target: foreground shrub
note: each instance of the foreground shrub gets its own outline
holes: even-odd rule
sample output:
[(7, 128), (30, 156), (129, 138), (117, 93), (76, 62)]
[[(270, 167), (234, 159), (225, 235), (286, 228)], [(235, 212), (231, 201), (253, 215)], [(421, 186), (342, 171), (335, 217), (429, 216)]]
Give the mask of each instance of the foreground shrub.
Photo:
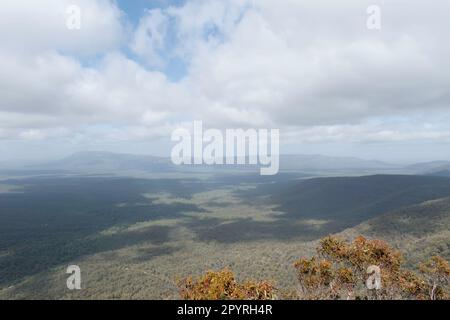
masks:
[[(362, 299), (383, 298), (390, 299), (401, 298), (401, 294), (408, 287), (409, 292), (416, 294), (418, 284), (413, 282), (417, 279), (406, 273), (401, 269), (402, 259), (401, 254), (380, 240), (368, 240), (361, 236), (356, 238), (351, 244), (334, 237), (329, 236), (321, 240), (316, 255), (310, 259), (303, 258), (297, 261), (294, 265), (300, 285), (299, 295), (305, 299)], [(377, 271), (380, 276), (378, 280), (379, 289), (368, 289), (366, 282), (377, 275), (373, 273)]]
[[(332, 236), (320, 240), (317, 250), (317, 254), (310, 258), (301, 258), (294, 263), (298, 281), (298, 292), (294, 294), (290, 293), (282, 294), (283, 298), (318, 299), (450, 299), (449, 290), (450, 268), (448, 262), (441, 257), (436, 256), (419, 265), (419, 273), (402, 268), (403, 260), (401, 253), (391, 247), (382, 240), (369, 240), (361, 236), (355, 238), (353, 242), (348, 242)], [(238, 283), (232, 271), (225, 269), (217, 272), (211, 271), (196, 279), (190, 277), (183, 280), (178, 283), (181, 298), (190, 300), (205, 299), (209, 300), (226, 299), (243, 299), (260, 300), (277, 298), (277, 291), (271, 283), (266, 281)]]
[(443, 258), (438, 256), (434, 256), (428, 261), (419, 265), (419, 269), (423, 276), (426, 281), (427, 281), (429, 298), (432, 300), (439, 299), (443, 299), (447, 300), (450, 298), (449, 294), (450, 272), (450, 268), (448, 262)]
[(247, 281), (241, 284), (236, 281), (233, 272), (228, 269), (216, 272), (214, 271), (209, 271), (204, 275), (196, 279), (189, 277), (179, 282), (178, 285), (182, 299), (191, 300), (220, 300), (237, 299), (242, 300), (246, 299), (251, 300), (264, 300), (275, 299), (275, 289), (268, 281), (258, 282)]

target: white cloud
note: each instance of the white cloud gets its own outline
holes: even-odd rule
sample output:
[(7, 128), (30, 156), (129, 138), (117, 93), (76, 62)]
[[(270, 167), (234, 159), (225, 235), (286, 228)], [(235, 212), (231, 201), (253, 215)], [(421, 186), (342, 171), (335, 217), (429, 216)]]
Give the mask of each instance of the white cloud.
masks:
[(130, 46), (134, 53), (141, 57), (151, 66), (156, 66), (160, 67), (164, 65), (164, 57), (161, 57), (161, 52), (165, 51), (167, 31), (169, 22), (168, 17), (162, 13), (160, 9), (154, 9), (146, 12), (143, 18), (141, 18), (140, 22), (135, 32)]
[[(121, 20), (122, 13), (111, 0), (41, 0), (37, 1), (23, 0), (2, 0), (0, 15), (0, 30), (1, 48), (28, 53), (32, 52), (57, 50), (69, 53), (88, 55), (104, 52), (117, 47), (124, 39), (124, 31)], [(79, 7), (81, 11), (81, 30), (69, 30), (66, 25), (67, 15), (66, 10), (71, 4)]]
[[(382, 26), (380, 32), (366, 29), (366, 9), (373, 1), (298, 1), (294, 0), (272, 1), (188, 1), (185, 6), (151, 10), (145, 13), (133, 33), (126, 40), (127, 28), (121, 12), (112, 1), (102, 0), (55, 1), (45, 0), (38, 2), (21, 0), (2, 3), (0, 18), (0, 139), (32, 139), (83, 137), (121, 141), (160, 136), (178, 123), (196, 119), (203, 120), (207, 126), (223, 127), (228, 126), (277, 127), (285, 130), (287, 142), (347, 141), (351, 142), (402, 141), (413, 139), (447, 140), (449, 127), (441, 121), (450, 106), (450, 45), (447, 40), (450, 21), (446, 15), (450, 10), (449, 1), (437, 1), (432, 4), (420, 1), (377, 1), (382, 10)], [(181, 82), (171, 82), (161, 71), (169, 59), (176, 56), (186, 61), (187, 73)], [(64, 22), (64, 10), (67, 4), (78, 4), (82, 9), (83, 20), (81, 31), (68, 31)], [(407, 126), (402, 125), (402, 121), (414, 121), (425, 112), (430, 126)], [(123, 47), (129, 48), (144, 61), (144, 65), (132, 60), (119, 50)], [(97, 57), (97, 62), (89, 66), (84, 63), (85, 57)]]
[[(449, 102), (450, 58), (442, 53), (450, 49), (445, 40), (450, 24), (448, 19), (429, 25), (428, 19), (422, 20), (422, 13), (429, 5), (402, 1), (405, 7), (384, 5), (384, 19), (402, 20), (405, 8), (410, 9), (408, 18), (401, 27), (391, 28), (388, 21), (380, 33), (374, 34), (365, 28), (365, 7), (352, 1), (344, 1), (335, 5), (313, 2), (284, 1), (275, 3), (268, 1), (257, 1), (256, 9), (248, 11), (233, 31), (229, 41), (210, 50), (199, 51), (192, 61), (191, 78), (211, 106), (218, 102), (226, 108), (233, 108), (257, 114), (265, 113), (268, 123), (283, 125), (314, 125), (358, 122), (368, 117), (402, 113), (412, 113), (418, 110), (446, 108)], [(450, 9), (450, 4), (441, 2), (442, 10)]]

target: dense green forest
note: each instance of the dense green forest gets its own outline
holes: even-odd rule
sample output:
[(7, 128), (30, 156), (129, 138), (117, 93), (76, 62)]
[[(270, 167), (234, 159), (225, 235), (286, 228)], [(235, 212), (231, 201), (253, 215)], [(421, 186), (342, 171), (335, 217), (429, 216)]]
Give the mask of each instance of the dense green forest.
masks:
[[(297, 284), (291, 267), (299, 256), (313, 256), (319, 239), (330, 234), (337, 234), (348, 239), (360, 234), (387, 240), (396, 248), (405, 252), (405, 266), (414, 269), (418, 262), (437, 254), (449, 260), (449, 215), (450, 179), (438, 177), (383, 175), (357, 177), (313, 178), (283, 174), (271, 178), (245, 174), (219, 176), (187, 175), (182, 178), (131, 178), (104, 176), (62, 176), (50, 174), (38, 177), (5, 179), (1, 182), (0, 211), (0, 298), (124, 298), (178, 298), (177, 280), (192, 275), (199, 275), (208, 269), (219, 270), (229, 266), (239, 279), (272, 280), (278, 286), (292, 290)], [(66, 287), (66, 267), (72, 264), (79, 265), (83, 273), (82, 291), (69, 291)]]

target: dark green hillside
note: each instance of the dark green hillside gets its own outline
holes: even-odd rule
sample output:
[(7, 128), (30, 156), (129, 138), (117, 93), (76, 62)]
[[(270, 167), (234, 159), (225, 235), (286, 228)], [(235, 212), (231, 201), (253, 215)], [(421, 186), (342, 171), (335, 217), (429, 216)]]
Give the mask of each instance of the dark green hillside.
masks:
[(424, 201), (450, 196), (450, 179), (444, 177), (397, 175), (372, 175), (374, 176), (317, 178), (295, 182), (275, 184), (270, 188), (272, 191), (271, 200), (279, 205), (280, 210), (287, 213), (291, 216), (317, 219), (334, 220), (339, 223), (348, 224), (362, 221), (383, 213), (405, 206), (420, 203)]
[(415, 266), (417, 262), (434, 255), (440, 255), (449, 260), (450, 258), (450, 198), (445, 198), (441, 199), (429, 201), (390, 212), (369, 220), (342, 233), (350, 238), (356, 234), (363, 234), (370, 237), (380, 238), (390, 242), (403, 251), (406, 255), (407, 260), (411, 266)]

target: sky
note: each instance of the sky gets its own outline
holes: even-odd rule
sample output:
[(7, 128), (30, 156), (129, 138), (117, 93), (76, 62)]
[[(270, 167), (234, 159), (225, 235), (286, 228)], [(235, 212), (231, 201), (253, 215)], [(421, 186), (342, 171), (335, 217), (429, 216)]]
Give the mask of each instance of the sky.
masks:
[[(222, 129), (245, 128), (280, 129), (281, 153), (350, 156), (396, 162), (408, 162), (450, 159), (450, 2), (445, 0), (426, 1), (416, 0), (338, 0), (231, 0), (227, 1), (171, 0), (3, 0), (0, 6), (0, 160), (59, 158), (78, 151), (97, 150), (169, 156), (172, 145), (170, 134), (178, 127), (189, 127), (194, 120), (202, 120), (205, 127)], [(73, 12), (66, 9), (73, 5), (80, 9), (80, 28), (67, 28)], [(368, 20), (375, 19), (379, 28), (368, 28)], [(372, 5), (377, 5), (379, 14), (375, 17)]]

